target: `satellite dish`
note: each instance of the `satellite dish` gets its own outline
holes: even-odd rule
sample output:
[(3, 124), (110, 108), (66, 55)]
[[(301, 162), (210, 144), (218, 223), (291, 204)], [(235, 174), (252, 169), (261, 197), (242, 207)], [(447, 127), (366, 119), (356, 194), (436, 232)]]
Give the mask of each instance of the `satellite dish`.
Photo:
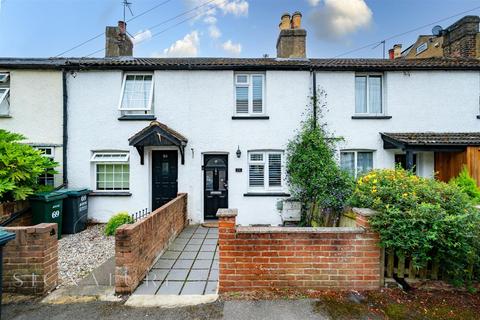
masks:
[(432, 34), (435, 36), (440, 36), (443, 30), (443, 28), (439, 25), (437, 25), (432, 28)]

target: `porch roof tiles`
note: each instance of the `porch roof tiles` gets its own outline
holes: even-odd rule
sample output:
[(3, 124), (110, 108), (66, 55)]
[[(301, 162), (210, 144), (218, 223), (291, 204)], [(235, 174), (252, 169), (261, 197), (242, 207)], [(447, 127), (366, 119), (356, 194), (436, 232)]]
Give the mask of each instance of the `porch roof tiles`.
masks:
[(409, 132), (405, 133), (381, 133), (382, 139), (385, 141), (393, 142), (399, 145), (410, 146), (473, 146), (480, 145), (480, 132)]

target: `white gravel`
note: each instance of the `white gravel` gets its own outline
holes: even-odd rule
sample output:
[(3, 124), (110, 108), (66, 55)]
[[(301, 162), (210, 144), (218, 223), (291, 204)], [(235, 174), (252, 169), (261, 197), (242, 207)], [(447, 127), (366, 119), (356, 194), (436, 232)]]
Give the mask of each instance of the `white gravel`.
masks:
[(86, 276), (93, 270), (114, 255), (114, 236), (104, 236), (104, 224), (98, 224), (87, 227), (87, 229), (79, 233), (70, 235), (63, 235), (59, 242), (58, 262), (59, 264), (59, 287), (64, 286), (76, 285), (78, 281)]

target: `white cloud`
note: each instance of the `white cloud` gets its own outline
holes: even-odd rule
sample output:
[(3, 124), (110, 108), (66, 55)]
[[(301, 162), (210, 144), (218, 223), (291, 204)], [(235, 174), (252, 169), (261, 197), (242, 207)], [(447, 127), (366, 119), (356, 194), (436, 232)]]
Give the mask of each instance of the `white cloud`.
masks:
[(152, 34), (150, 30), (148, 29), (146, 30), (141, 30), (134, 34), (134, 38), (131, 39), (134, 45), (135, 45), (144, 41), (148, 40), (152, 38)]
[(210, 16), (205, 17), (203, 21), (207, 24), (216, 24), (217, 20), (217, 18), (212, 15), (208, 15)]
[[(210, 3), (200, 8), (200, 10), (208, 8), (212, 8), (205, 12), (206, 15), (215, 15), (217, 7), (223, 14), (232, 14), (236, 16), (244, 16), (248, 15), (249, 4), (247, 0), (215, 0)], [(192, 8), (204, 5), (207, 2), (204, 0), (186, 0), (188, 6)]]
[[(314, 26), (316, 35), (320, 38), (330, 40), (337, 40), (347, 35), (368, 27), (372, 21), (373, 13), (367, 5), (364, 0), (323, 0), (324, 5), (314, 10), (310, 16), (310, 21)], [(311, 4), (315, 0), (309, 0)]]
[(163, 50), (163, 54), (160, 56), (171, 57), (194, 57), (198, 55), (198, 50), (200, 41), (198, 31), (195, 30), (190, 33), (186, 35), (183, 39), (178, 40), (172, 44), (169, 48)]
[(219, 5), (220, 10), (222, 10), (224, 14), (232, 14), (236, 16), (244, 16), (248, 15), (249, 4), (247, 1), (243, 0), (233, 0), (235, 1), (219, 2), (217, 0), (217, 3), (221, 3)]
[(320, 2), (322, 0), (307, 0), (310, 5), (313, 6), (317, 6)]
[(216, 39), (220, 38), (221, 34), (221, 32), (217, 26), (215, 25), (210, 25), (208, 29), (209, 33), (209, 36), (214, 39)]
[(222, 44), (222, 46), (223, 50), (232, 55), (239, 55), (241, 52), (242, 48), (241, 44), (237, 43), (237, 44), (234, 43), (230, 40), (227, 41)]
[(190, 8), (198, 8), (198, 10), (201, 14), (196, 20), (201, 18), (199, 17), (203, 17), (203, 22), (208, 25), (208, 33), (211, 38), (215, 40), (221, 37), (221, 32), (217, 24), (217, 16), (219, 13), (223, 13), (223, 15), (248, 16), (249, 4), (247, 0), (214, 0), (206, 5), (204, 4), (208, 3), (204, 0), (184, 0)]

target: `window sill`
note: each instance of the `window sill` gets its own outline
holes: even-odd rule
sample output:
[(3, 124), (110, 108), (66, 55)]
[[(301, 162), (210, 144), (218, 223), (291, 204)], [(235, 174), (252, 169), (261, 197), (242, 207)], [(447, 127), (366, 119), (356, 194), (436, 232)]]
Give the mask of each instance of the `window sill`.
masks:
[(244, 197), (290, 197), (290, 195), (289, 193), (279, 192), (248, 192), (243, 194)]
[(356, 115), (358, 116), (353, 116), (350, 118), (357, 120), (367, 119), (370, 120), (383, 120), (390, 119), (393, 117), (391, 116), (380, 116), (362, 115)]
[(156, 120), (156, 119), (155, 115), (124, 115), (120, 117), (119, 116), (118, 120), (123, 121), (142, 121), (147, 120), (151, 121)]
[(12, 118), (12, 116), (10, 115), (0, 115), (0, 118)]
[(268, 120), (269, 118), (269, 116), (232, 116), (232, 120)]
[(94, 191), (89, 193), (89, 196), (116, 196), (121, 197), (132, 196), (132, 193), (128, 192), (106, 192), (98, 191)]

